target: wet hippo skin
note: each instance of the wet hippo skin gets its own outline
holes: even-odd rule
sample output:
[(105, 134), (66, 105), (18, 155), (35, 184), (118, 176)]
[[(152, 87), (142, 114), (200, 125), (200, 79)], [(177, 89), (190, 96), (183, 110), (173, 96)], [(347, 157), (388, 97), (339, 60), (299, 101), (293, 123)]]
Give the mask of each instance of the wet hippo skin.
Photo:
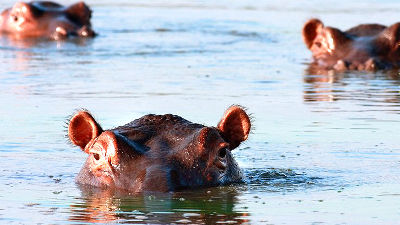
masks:
[(400, 41), (400, 23), (396, 23), (388, 27), (380, 24), (364, 24), (357, 26), (345, 31), (342, 31), (336, 28), (325, 26), (319, 19), (312, 19), (305, 23), (302, 32), (303, 39), (307, 47), (311, 50), (314, 60), (313, 65), (326, 69), (332, 69), (340, 71), (349, 70), (361, 70), (372, 71), (380, 69), (398, 69), (400, 65), (400, 51), (399, 47)]
[(146, 115), (125, 125), (109, 130), (103, 130), (88, 111), (79, 111), (70, 119), (68, 127), (68, 136), (72, 143), (80, 147), (89, 156), (76, 179), (77, 183), (106, 188), (115, 188), (127, 190), (131, 192), (152, 191), (159, 191), (163, 192), (196, 187), (215, 186), (242, 182), (244, 177), (231, 152), (247, 139), (251, 126), (249, 117), (241, 106), (232, 106), (227, 110), (219, 123), (216, 127), (209, 127), (190, 122), (178, 116), (169, 114), (165, 115)]
[(5, 10), (1, 13), (0, 20), (0, 32), (15, 36), (19, 38), (36, 37), (41, 37), (55, 39), (57, 40), (66, 38), (70, 36), (89, 37), (95, 36), (95, 33), (92, 29), (90, 20), (92, 11), (90, 9), (83, 1), (66, 7), (54, 2), (46, 1), (33, 1), (28, 3), (22, 2), (15, 3), (13, 7)]

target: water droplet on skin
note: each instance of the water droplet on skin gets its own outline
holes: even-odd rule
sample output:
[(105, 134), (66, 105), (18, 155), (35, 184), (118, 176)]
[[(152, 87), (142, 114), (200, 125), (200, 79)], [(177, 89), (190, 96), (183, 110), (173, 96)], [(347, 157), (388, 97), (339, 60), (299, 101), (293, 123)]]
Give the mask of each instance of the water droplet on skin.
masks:
[(66, 36), (67, 35), (67, 31), (65, 29), (61, 27), (57, 27), (56, 30), (56, 32)]
[(146, 216), (135, 216), (135, 218), (139, 220), (144, 220), (149, 218)]

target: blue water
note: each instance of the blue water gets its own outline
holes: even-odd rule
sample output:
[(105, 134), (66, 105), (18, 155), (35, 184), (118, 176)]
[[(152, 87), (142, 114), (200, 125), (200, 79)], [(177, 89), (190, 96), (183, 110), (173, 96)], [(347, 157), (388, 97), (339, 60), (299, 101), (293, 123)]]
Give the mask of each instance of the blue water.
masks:
[[(399, 21), (398, 12), (400, 5), (397, 1), (325, 1), (323, 5), (318, 1), (282, 1), (276, 2), (242, 1), (154, 1), (86, 1), (93, 9), (93, 27), (100, 35), (92, 40), (72, 40), (56, 42), (17, 41), (0, 37), (0, 223), (30, 224), (34, 223), (63, 224), (94, 222), (111, 223), (145, 223), (300, 224), (398, 224), (400, 220), (400, 136), (398, 130), (400, 119), (400, 79), (397, 71), (370, 73), (361, 72), (310, 74), (307, 69), (312, 56), (301, 41), (301, 27), (310, 17), (318, 17), (328, 25), (344, 29), (362, 23), (380, 23), (389, 25)], [(234, 103), (247, 107), (255, 124), (249, 139), (233, 153), (247, 176), (247, 183), (242, 185), (195, 190), (175, 193), (132, 195), (76, 186), (74, 179), (85, 159), (85, 154), (67, 142), (65, 124), (70, 115), (80, 108), (89, 109), (104, 128), (113, 128), (149, 113), (173, 113), (192, 121), (212, 126), (217, 124), (225, 109)], [(5, 0), (0, 3), (2, 9), (11, 6), (14, 1)]]

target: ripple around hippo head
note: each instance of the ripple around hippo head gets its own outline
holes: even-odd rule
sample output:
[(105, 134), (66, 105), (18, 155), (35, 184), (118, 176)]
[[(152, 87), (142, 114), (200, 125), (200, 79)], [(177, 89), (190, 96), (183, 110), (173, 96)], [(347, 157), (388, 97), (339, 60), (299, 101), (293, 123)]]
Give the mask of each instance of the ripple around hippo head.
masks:
[(248, 169), (244, 171), (247, 178), (246, 182), (249, 186), (250, 189), (262, 189), (266, 191), (272, 192), (293, 191), (300, 189), (310, 188), (314, 186), (323, 186), (322, 180), (323, 179), (319, 177), (309, 176), (305, 173), (299, 173), (291, 169), (273, 168), (268, 168), (264, 169)]

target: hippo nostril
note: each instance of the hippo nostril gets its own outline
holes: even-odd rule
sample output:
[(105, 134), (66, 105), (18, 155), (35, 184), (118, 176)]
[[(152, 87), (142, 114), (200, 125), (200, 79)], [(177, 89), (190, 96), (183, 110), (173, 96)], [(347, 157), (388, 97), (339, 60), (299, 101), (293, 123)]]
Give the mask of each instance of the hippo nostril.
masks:
[(219, 152), (218, 156), (223, 159), (224, 158), (226, 157), (226, 148), (222, 148), (224, 149), (220, 149)]
[(97, 160), (101, 159), (100, 158), (99, 154), (95, 153), (93, 153), (93, 157)]

